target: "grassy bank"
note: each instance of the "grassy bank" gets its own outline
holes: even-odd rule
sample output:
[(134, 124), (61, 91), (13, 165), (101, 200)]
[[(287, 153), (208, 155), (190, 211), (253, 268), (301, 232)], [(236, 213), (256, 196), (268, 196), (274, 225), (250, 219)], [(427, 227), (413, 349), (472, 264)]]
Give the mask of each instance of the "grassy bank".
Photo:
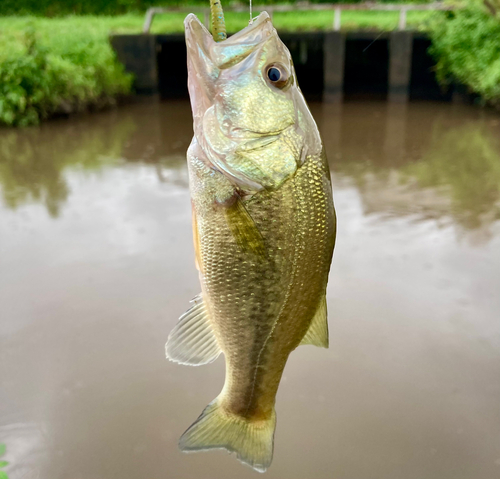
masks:
[(0, 20), (0, 124), (12, 126), (35, 124), (46, 118), (59, 113), (69, 113), (90, 108), (98, 108), (115, 103), (118, 96), (127, 94), (131, 91), (132, 77), (124, 72), (123, 66), (118, 62), (108, 40), (108, 29), (83, 18), (53, 20), (34, 18), (13, 18), (5, 17)]
[[(195, 5), (206, 7), (210, 4), (208, 0), (0, 0), (0, 15), (35, 15), (53, 17), (75, 14), (80, 15), (119, 15), (134, 12), (143, 12), (150, 7), (175, 7)], [(282, 4), (293, 4), (298, 0), (255, 0), (253, 5)], [(366, 0), (310, 0), (310, 3), (360, 3)], [(434, 0), (378, 0), (382, 3), (429, 3)], [(248, 5), (250, 0), (221, 0), (224, 8), (235, 4)]]
[[(109, 35), (115, 33), (141, 33), (145, 15), (139, 14), (126, 14), (117, 16), (74, 16), (49, 18), (32, 16), (20, 16), (0, 17), (0, 124), (12, 126), (36, 124), (44, 119), (59, 113), (69, 113), (89, 108), (100, 107), (114, 103), (117, 97), (131, 92), (132, 79), (118, 62), (109, 43)], [(274, 25), (281, 31), (331, 30), (334, 12), (279, 12), (274, 15)], [(398, 12), (347, 11), (342, 13), (342, 29), (392, 30), (397, 27)], [(154, 21), (151, 33), (182, 33), (185, 13), (158, 15)], [(236, 32), (248, 25), (248, 14), (227, 12), (226, 18), (228, 32)], [(418, 29), (425, 28), (426, 22), (433, 13), (416, 11), (408, 13), (408, 26)]]
[[(0, 17), (0, 32), (17, 32), (24, 29), (28, 26), (32, 26), (44, 33), (54, 30), (65, 32), (69, 30), (79, 30), (92, 31), (101, 35), (106, 35), (110, 33), (141, 33), (144, 20), (144, 14), (127, 14), (115, 16), (76, 16), (49, 18), (26, 16), (14, 17)], [(273, 22), (278, 30), (289, 31), (308, 31), (331, 29), (333, 24), (333, 12), (323, 11), (306, 11), (304, 12), (283, 12), (274, 14)], [(397, 27), (399, 16), (398, 12), (381, 11), (343, 11), (342, 16), (342, 29), (350, 30), (359, 29), (382, 30), (391, 30)], [(182, 33), (185, 13), (170, 13), (155, 16), (151, 31), (153, 33)], [(235, 32), (248, 25), (248, 13), (225, 12), (226, 24), (229, 32)], [(407, 15), (407, 23), (409, 28), (421, 29), (426, 27), (427, 22), (434, 13), (422, 11), (410, 11)], [(198, 16), (203, 20), (203, 15)]]

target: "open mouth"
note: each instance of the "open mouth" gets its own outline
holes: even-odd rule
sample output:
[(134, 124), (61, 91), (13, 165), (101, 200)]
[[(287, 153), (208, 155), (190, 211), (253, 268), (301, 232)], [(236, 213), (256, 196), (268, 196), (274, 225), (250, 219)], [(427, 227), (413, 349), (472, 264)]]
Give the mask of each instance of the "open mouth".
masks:
[[(224, 45), (239, 43), (242, 37), (245, 37), (245, 43), (257, 43), (261, 41), (262, 31), (261, 33), (262, 27), (265, 23), (271, 24), (270, 18), (267, 12), (262, 12), (251, 24), (227, 38), (227, 39), (220, 43)], [(190, 32), (199, 44), (204, 43), (202, 37), (207, 36), (214, 44), (216, 43), (208, 30), (200, 21), (196, 15), (191, 13), (186, 18), (184, 22), (186, 33)]]
[(202, 56), (209, 60), (217, 67), (223, 69), (232, 66), (235, 62), (239, 62), (253, 51), (265, 41), (271, 37), (273, 29), (269, 16), (266, 12), (262, 12), (253, 23), (221, 42), (215, 42), (210, 33), (194, 14), (189, 14), (185, 20), (185, 33), (189, 54), (198, 57)]
[(279, 134), (272, 134), (264, 136), (243, 142), (236, 150), (236, 152), (248, 152), (257, 150), (265, 147), (278, 140), (280, 136)]

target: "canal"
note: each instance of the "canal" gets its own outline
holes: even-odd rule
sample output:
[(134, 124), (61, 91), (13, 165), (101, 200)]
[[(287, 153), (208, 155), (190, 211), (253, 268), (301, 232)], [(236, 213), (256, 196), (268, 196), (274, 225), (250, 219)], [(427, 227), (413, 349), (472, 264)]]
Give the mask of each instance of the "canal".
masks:
[[(199, 288), (191, 236), (191, 217), (185, 154), (193, 132), (188, 101), (136, 103), (105, 113), (52, 121), (35, 128), (0, 131), (0, 443), (6, 443), (9, 479), (251, 478), (257, 475), (221, 451), (185, 456), (176, 449), (179, 436), (208, 402), (219, 393), (224, 377), (224, 359), (206, 367), (188, 368), (166, 361), (163, 348), (168, 334)], [(267, 474), (268, 478), (409, 479), (490, 479), (500, 474), (500, 118), (496, 114), (466, 105), (427, 102), (403, 104), (356, 101), (340, 104), (310, 104), (323, 135), (332, 172), (339, 230), (328, 290), (330, 350), (302, 346), (291, 355), (277, 398), (278, 421), (274, 462)]]

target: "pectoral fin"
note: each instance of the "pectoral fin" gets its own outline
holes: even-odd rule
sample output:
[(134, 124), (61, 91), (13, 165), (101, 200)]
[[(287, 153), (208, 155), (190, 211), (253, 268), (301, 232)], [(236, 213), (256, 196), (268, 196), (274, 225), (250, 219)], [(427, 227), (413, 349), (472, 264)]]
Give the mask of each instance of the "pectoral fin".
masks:
[(248, 251), (261, 257), (265, 255), (265, 251), (264, 240), (257, 226), (243, 204), (241, 199), (238, 197), (234, 203), (227, 207), (226, 212), (226, 220), (233, 236), (238, 244), (244, 251)]
[(300, 344), (301, 345), (312, 345), (325, 348), (328, 348), (329, 344), (327, 316), (327, 309), (326, 296), (323, 296), (321, 301), (308, 329)]
[(166, 346), (166, 357), (172, 361), (182, 364), (196, 366), (211, 363), (220, 355), (221, 351), (209, 320), (207, 309), (200, 294), (193, 300), (195, 304), (179, 318), (179, 321), (170, 334)]

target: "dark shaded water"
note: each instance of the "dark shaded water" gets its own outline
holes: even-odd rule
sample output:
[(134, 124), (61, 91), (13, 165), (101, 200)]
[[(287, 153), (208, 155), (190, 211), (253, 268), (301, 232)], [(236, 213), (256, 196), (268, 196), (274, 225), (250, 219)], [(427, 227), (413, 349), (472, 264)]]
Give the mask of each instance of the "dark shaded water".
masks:
[[(224, 374), (222, 358), (209, 367), (187, 368), (165, 361), (163, 348), (168, 333), (199, 288), (191, 240), (190, 205), (184, 154), (192, 135), (189, 103), (133, 105), (105, 114), (51, 122), (39, 128), (18, 131), (0, 130), (0, 442), (7, 443), (10, 479), (213, 478), (255, 477), (255, 473), (221, 451), (187, 456), (177, 450), (177, 438), (221, 389)], [(275, 459), (267, 477), (281, 478), (398, 479), (491, 479), (500, 475), (500, 117), (474, 108), (447, 104), (389, 105), (385, 103), (348, 103), (341, 106), (311, 105), (326, 142), (332, 168), (339, 225), (338, 241), (328, 291), (331, 345), (328, 351), (303, 346), (291, 355), (278, 396)]]

